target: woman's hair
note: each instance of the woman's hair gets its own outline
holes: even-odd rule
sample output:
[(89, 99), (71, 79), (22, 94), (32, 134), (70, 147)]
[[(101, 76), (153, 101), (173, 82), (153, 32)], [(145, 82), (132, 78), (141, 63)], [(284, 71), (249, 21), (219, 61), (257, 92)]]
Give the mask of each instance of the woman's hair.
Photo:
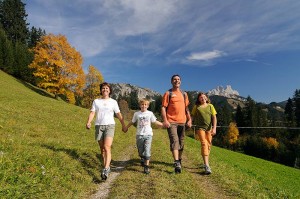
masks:
[(112, 93), (112, 90), (110, 84), (106, 82), (104, 82), (100, 84), (100, 91), (101, 95), (102, 95), (101, 91), (104, 86), (107, 86), (109, 88), (110, 92), (109, 93), (109, 97)]
[(201, 104), (199, 100), (199, 98), (201, 95), (205, 95), (207, 99), (206, 102), (207, 103), (211, 103), (211, 102), (207, 95), (203, 92), (199, 92), (197, 96), (196, 103), (194, 104), (199, 105)]

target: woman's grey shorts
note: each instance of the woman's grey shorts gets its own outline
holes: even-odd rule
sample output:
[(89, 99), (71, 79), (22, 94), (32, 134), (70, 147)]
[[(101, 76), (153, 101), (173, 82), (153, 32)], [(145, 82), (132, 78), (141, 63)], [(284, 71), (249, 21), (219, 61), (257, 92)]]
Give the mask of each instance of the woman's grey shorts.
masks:
[(96, 125), (95, 128), (95, 140), (102, 140), (106, 137), (112, 137), (112, 138), (114, 137), (115, 125), (116, 124), (111, 124), (109, 125)]

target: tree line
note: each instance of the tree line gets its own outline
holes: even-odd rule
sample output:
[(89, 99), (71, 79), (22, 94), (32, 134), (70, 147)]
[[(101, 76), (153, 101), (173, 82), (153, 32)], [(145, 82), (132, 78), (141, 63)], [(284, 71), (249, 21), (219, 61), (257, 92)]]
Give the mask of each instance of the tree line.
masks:
[(63, 35), (46, 34), (44, 29), (33, 27), (29, 28), (30, 23), (27, 23), (27, 14), (25, 8), (26, 4), (19, 0), (0, 0), (0, 69), (7, 73), (41, 88), (53, 94), (56, 98), (60, 97), (70, 103), (85, 107), (90, 107), (93, 99), (91, 98), (100, 95), (99, 84), (104, 81), (102, 74), (96, 67), (90, 65), (87, 74), (85, 74), (82, 65), (83, 59), (80, 53), (68, 43), (67, 38)]

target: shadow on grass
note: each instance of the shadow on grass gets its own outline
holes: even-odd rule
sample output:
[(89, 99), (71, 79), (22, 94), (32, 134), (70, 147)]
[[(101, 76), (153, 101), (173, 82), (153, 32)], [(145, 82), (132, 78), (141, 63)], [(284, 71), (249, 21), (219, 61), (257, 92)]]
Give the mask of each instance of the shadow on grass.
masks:
[[(155, 165), (162, 165), (164, 169), (156, 169), (161, 171), (164, 172), (165, 172), (169, 174), (174, 174), (174, 164), (169, 162), (154, 161), (150, 162)], [(172, 169), (173, 170), (170, 170), (170, 166)]]
[(118, 161), (121, 163), (117, 164), (118, 162), (112, 160), (112, 166), (115, 165), (124, 165), (124, 166), (123, 170), (124, 169), (126, 165), (126, 170), (133, 171), (139, 171), (138, 169), (132, 168), (134, 167), (142, 165), (140, 164), (140, 160), (138, 159), (129, 159), (131, 160), (123, 161)]
[[(81, 164), (86, 172), (92, 177), (93, 181), (93, 182), (97, 184), (101, 182), (100, 176), (100, 172), (96, 174), (93, 172), (94, 168), (96, 168), (100, 166), (99, 162), (100, 156), (101, 155), (95, 154), (97, 155), (93, 156), (87, 153), (81, 153), (83, 154), (78, 153), (75, 149), (57, 148), (56, 147), (51, 145), (47, 145), (43, 144), (42, 147), (49, 149), (55, 152), (63, 152), (65, 153), (75, 160), (81, 163)], [(99, 168), (98, 171), (100, 170)]]
[(111, 165), (110, 166), (112, 171), (120, 173), (118, 172), (121, 172), (124, 168), (125, 170), (125, 168), (129, 162), (130, 161), (117, 161), (112, 159), (111, 161)]
[(183, 165), (183, 168), (185, 168), (191, 173), (192, 173), (200, 175), (209, 175), (205, 173), (204, 168), (203, 166), (195, 167), (184, 167)]
[[(166, 169), (159, 169), (160, 167), (154, 165), (161, 165), (164, 167), (162, 168), (172, 167), (173, 169), (173, 165), (172, 163), (168, 163), (159, 161), (151, 161), (150, 159), (150, 168), (152, 169), (156, 169), (154, 170), (165, 172), (169, 174), (171, 174), (175, 173), (171, 171)], [(141, 164), (140, 159), (132, 159), (128, 161), (128, 163), (129, 167), (125, 169), (127, 170), (140, 172), (141, 170), (143, 173), (143, 169), (138, 168), (141, 167), (142, 167)], [(134, 166), (136, 168), (133, 168)], [(131, 167), (132, 165), (133, 167)], [(136, 167), (137, 166), (139, 167)], [(136, 169), (137, 168), (139, 169)]]
[[(167, 162), (155, 161), (151, 161), (150, 159), (150, 168), (153, 169), (170, 174), (174, 174), (174, 167), (173, 163)], [(140, 169), (141, 165), (140, 159), (132, 159), (126, 162), (127, 164), (126, 170), (138, 172), (143, 172), (143, 169)], [(202, 169), (201, 167), (196, 167), (198, 166), (192, 167), (185, 167), (183, 164), (182, 169), (187, 171), (193, 173), (200, 175), (207, 175)], [(155, 165), (160, 165), (163, 167), (157, 166)]]
[(55, 99), (55, 96), (40, 88), (34, 86), (29, 83), (25, 82), (21, 80), (18, 80), (18, 81), (28, 88), (37, 93), (43, 96)]
[(196, 171), (191, 171), (189, 170), (190, 173), (192, 173), (204, 176), (209, 175), (204, 172), (206, 171), (198, 171), (200, 170)]
[[(96, 154), (95, 156), (91, 155), (92, 154), (84, 153), (80, 154), (79, 152), (74, 149), (58, 148), (54, 146), (50, 145), (40, 145), (43, 147), (51, 150), (55, 152), (63, 152), (65, 153), (75, 160), (81, 163), (81, 164), (86, 172), (93, 178), (93, 182), (97, 184), (101, 182), (104, 182), (100, 178), (100, 167), (102, 164), (102, 158), (100, 154)], [(111, 170), (115, 172), (120, 172), (125, 168), (129, 161), (119, 161), (111, 160)], [(93, 172), (94, 168), (98, 168), (99, 173), (98, 171), (96, 174)]]

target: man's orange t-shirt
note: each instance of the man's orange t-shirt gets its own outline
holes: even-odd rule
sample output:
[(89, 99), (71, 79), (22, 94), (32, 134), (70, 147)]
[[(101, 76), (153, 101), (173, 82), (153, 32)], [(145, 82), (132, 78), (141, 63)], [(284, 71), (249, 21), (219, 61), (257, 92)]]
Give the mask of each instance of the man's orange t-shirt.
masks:
[(186, 122), (186, 107), (187, 107), (189, 103), (188, 97), (185, 93), (185, 100), (181, 91), (172, 91), (172, 95), (169, 102), (169, 91), (165, 93), (162, 100), (162, 105), (163, 107), (167, 107), (166, 114), (167, 120), (171, 123), (180, 123), (185, 124)]

